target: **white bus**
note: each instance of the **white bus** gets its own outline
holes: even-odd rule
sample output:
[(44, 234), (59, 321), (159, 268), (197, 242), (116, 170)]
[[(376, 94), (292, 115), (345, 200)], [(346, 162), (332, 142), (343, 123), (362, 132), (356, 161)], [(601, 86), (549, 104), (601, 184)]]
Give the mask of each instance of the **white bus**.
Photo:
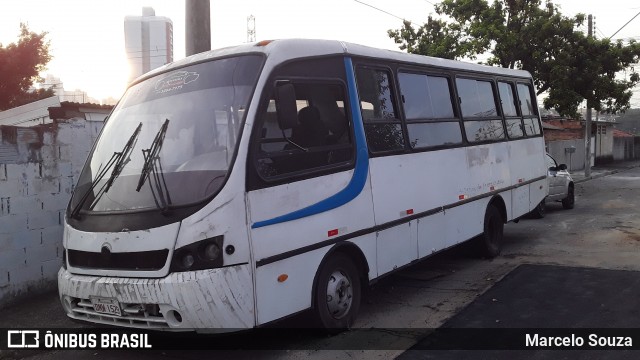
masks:
[(504, 223), (518, 219), (536, 207), (546, 195), (545, 150), (531, 76), (525, 71), (497, 68), (383, 50), (336, 41), (314, 40), (278, 40), (209, 51), (165, 66), (136, 80), (113, 110), (87, 160), (66, 213), (64, 237), (65, 259), (58, 277), (60, 299), (69, 318), (96, 323), (150, 329), (212, 331), (227, 331), (260, 326), (312, 308), (321, 328), (347, 328), (353, 324), (361, 299), (361, 288), (398, 269), (467, 240), (473, 240), (479, 253), (490, 258), (500, 253)]

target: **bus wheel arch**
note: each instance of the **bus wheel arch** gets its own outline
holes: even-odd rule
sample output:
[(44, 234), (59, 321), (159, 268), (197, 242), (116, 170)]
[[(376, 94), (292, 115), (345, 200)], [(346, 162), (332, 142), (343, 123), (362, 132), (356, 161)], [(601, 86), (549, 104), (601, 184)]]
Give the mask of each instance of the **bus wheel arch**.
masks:
[(505, 203), (502, 197), (498, 195), (497, 195), (492, 198), (487, 207), (491, 206), (495, 206), (499, 211), (502, 218), (503, 223), (507, 223), (507, 212)]
[(322, 260), (314, 278), (312, 294), (312, 307), (318, 326), (330, 332), (338, 332), (350, 328), (356, 318), (362, 298), (362, 286), (366, 281), (369, 268), (365, 258), (360, 249), (352, 243), (338, 244), (328, 251)]
[(502, 249), (504, 224), (507, 218), (505, 204), (502, 198), (498, 196), (495, 196), (486, 207), (483, 226), (483, 233), (476, 237), (475, 240), (476, 247), (480, 255), (489, 258), (493, 258), (499, 255)]

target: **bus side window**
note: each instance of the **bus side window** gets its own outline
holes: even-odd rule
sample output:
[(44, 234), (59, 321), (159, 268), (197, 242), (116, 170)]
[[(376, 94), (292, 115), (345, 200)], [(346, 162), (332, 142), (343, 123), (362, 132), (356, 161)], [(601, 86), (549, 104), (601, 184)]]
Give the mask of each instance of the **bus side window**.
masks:
[(372, 152), (377, 152), (403, 149), (405, 142), (400, 120), (397, 114), (395, 101), (393, 95), (391, 78), (388, 71), (384, 70), (358, 67), (356, 71), (357, 83), (360, 99), (360, 103), (368, 146)]
[(457, 78), (456, 81), (466, 135), (469, 142), (480, 142), (500, 140), (505, 138), (505, 131), (502, 120), (497, 111), (496, 101), (493, 89), (493, 85), (491, 81), (461, 78)]
[(539, 120), (537, 116), (537, 109), (536, 104), (533, 100), (531, 86), (527, 84), (519, 83), (517, 85), (517, 90), (520, 101), (520, 107), (523, 117), (525, 134), (528, 136), (533, 136), (541, 134), (541, 130)]
[(511, 139), (524, 137), (524, 130), (521, 117), (519, 117), (513, 86), (511, 83), (501, 81), (498, 82), (498, 86), (502, 109), (504, 115), (506, 120), (507, 134)]
[(441, 76), (428, 76), (424, 74), (419, 74), (400, 72), (398, 76), (405, 116), (407, 124), (409, 143), (413, 149), (461, 144), (463, 140), (459, 121), (454, 114), (454, 109), (451, 98), (451, 89), (448, 78)]
[(347, 164), (353, 159), (353, 149), (350, 124), (344, 108), (345, 100), (345, 92), (343, 86), (337, 84), (294, 82), (298, 115), (297, 125), (289, 129), (281, 129), (278, 122), (275, 100), (271, 98), (265, 112), (260, 116), (261, 122), (259, 153), (257, 157), (257, 169), (260, 176), (266, 180), (271, 179), (278, 179)]

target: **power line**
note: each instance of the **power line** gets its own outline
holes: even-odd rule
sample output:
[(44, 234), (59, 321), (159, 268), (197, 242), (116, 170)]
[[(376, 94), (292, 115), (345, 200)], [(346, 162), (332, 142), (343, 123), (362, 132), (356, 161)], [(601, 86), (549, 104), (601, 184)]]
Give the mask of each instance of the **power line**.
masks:
[(626, 23), (611, 36), (609, 38), (610, 40), (614, 36), (624, 28), (639, 15), (640, 15), (640, 12), (637, 13), (637, 14)]
[(391, 13), (387, 11), (381, 9), (369, 4), (363, 2), (358, 0), (353, 0), (356, 2), (372, 8), (379, 11), (396, 18), (403, 21), (406, 21), (406, 19), (402, 18)]

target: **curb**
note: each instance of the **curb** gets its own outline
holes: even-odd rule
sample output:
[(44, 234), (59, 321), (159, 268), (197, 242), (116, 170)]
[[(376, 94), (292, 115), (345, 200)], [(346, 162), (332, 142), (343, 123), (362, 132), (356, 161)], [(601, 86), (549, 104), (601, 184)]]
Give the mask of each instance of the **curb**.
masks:
[(600, 178), (606, 176), (617, 173), (629, 170), (635, 168), (640, 167), (640, 164), (636, 164), (638, 165), (633, 165), (618, 169), (604, 171), (604, 172), (592, 175), (588, 177), (576, 180), (574, 180), (574, 183), (578, 183), (585, 182), (589, 180)]

